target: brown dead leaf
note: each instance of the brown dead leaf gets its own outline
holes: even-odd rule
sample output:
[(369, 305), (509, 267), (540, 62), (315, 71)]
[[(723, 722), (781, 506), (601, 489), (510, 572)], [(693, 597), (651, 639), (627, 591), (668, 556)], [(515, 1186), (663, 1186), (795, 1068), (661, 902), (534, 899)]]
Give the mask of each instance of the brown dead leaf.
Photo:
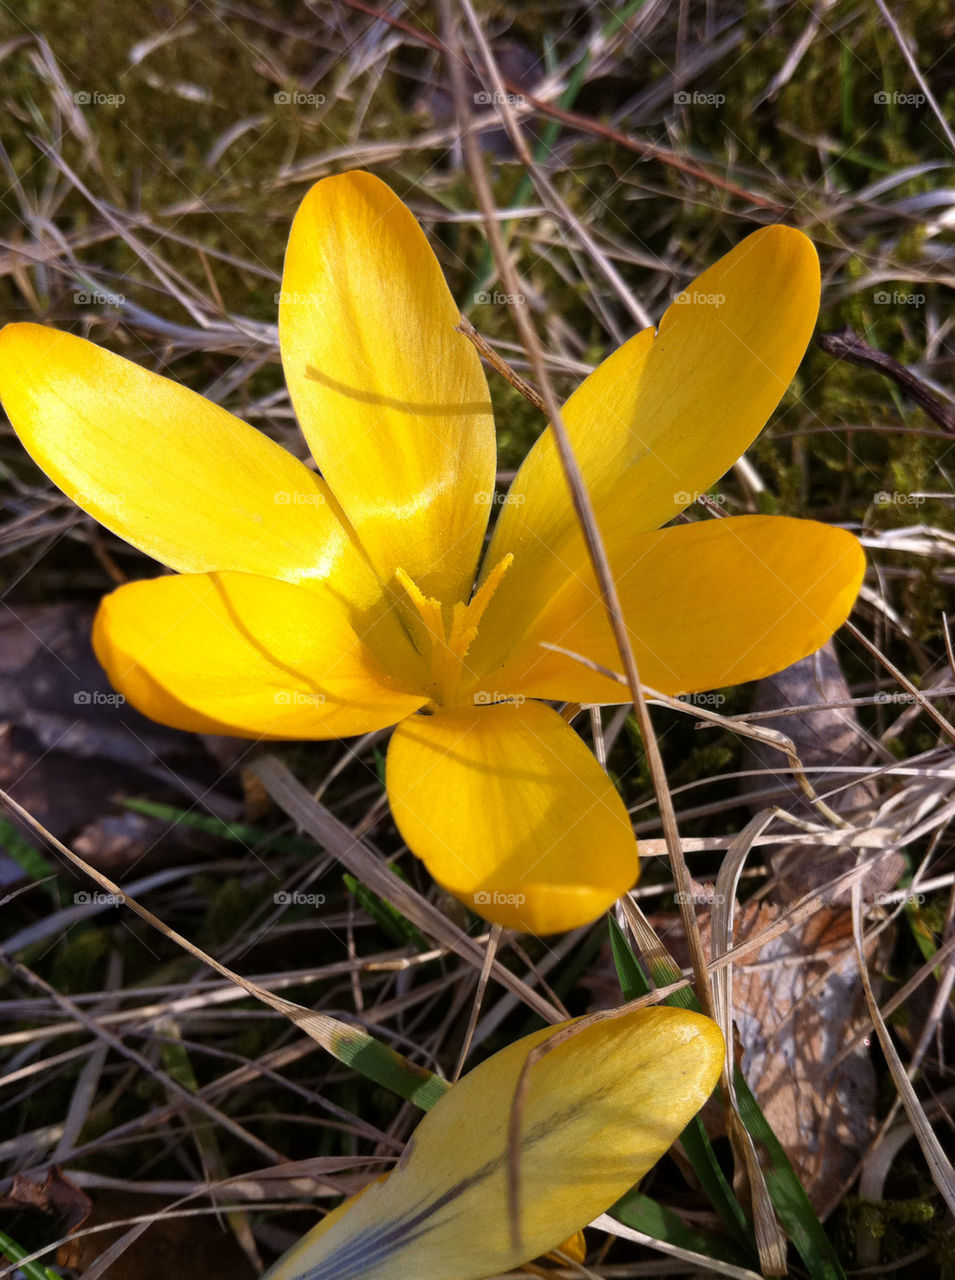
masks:
[[(848, 1040), (865, 1024), (865, 1008), (852, 941), (848, 909), (825, 907), (800, 926), (768, 942), (751, 962), (733, 967), (734, 1020), (742, 1050), (741, 1068), (817, 1211), (824, 1217), (840, 1200), (843, 1187), (872, 1136), (875, 1125), (875, 1076), (865, 1047), (838, 1061)], [(771, 904), (748, 904), (742, 911), (733, 937), (739, 942), (757, 934), (776, 919), (780, 910)]]
[[(779, 730), (791, 738), (816, 791), (839, 815), (864, 823), (878, 796), (871, 781), (857, 782), (836, 768), (865, 765), (869, 750), (854, 708), (841, 705), (851, 699), (833, 644), (829, 642), (820, 650), (776, 675), (756, 683), (753, 712), (781, 711), (780, 715), (758, 720), (760, 726)], [(783, 900), (792, 901), (814, 890), (826, 893), (829, 882), (856, 865), (856, 854), (850, 850), (814, 849), (802, 843), (777, 846), (770, 855)], [(819, 817), (787, 769), (782, 753), (764, 744), (747, 739), (744, 750), (751, 767), (772, 772), (772, 777), (745, 778), (741, 790), (754, 812), (773, 802), (797, 817), (818, 822)], [(902, 859), (894, 854), (880, 856), (869, 853), (862, 897), (868, 898), (894, 887), (903, 869)], [(835, 898), (848, 905), (850, 890), (844, 888)], [(814, 710), (785, 714), (787, 708), (811, 706)], [(774, 789), (771, 801), (764, 793), (768, 786)], [(779, 823), (774, 830), (786, 829)]]
[(0, 1198), (0, 1207), (12, 1209), (33, 1209), (55, 1217), (64, 1232), (74, 1231), (89, 1215), (92, 1205), (89, 1196), (64, 1175), (59, 1167), (55, 1165), (48, 1169), (43, 1184), (28, 1175), (16, 1174), (8, 1192)]
[[(849, 890), (835, 891), (828, 887), (835, 878), (864, 862), (863, 897), (893, 888), (904, 866), (898, 854), (816, 846), (805, 840), (773, 847), (769, 858), (775, 877), (762, 904), (744, 904), (734, 923), (735, 942), (757, 935), (789, 905), (810, 893), (826, 904), (816, 914), (765, 945), (752, 960), (733, 968), (734, 1017), (743, 1049), (741, 1067), (817, 1210), (824, 1216), (838, 1203), (841, 1191), (873, 1133), (875, 1122), (875, 1080), (866, 1045), (842, 1059), (844, 1045), (866, 1022), (865, 1004), (852, 942)], [(864, 765), (870, 751), (853, 707), (841, 706), (851, 698), (831, 641), (815, 654), (757, 685), (754, 709), (762, 711), (807, 706), (815, 709), (761, 720), (790, 736), (804, 765), (821, 771), (810, 773), (813, 785), (835, 811), (862, 825), (878, 798), (872, 782), (857, 782), (835, 771), (836, 766)], [(819, 820), (792, 778), (780, 770), (780, 755), (757, 743), (747, 744), (754, 765), (779, 771), (774, 779), (783, 792), (781, 805), (797, 816)], [(751, 779), (751, 790), (764, 788), (765, 779)], [(767, 801), (754, 795), (751, 808), (762, 808)]]
[(152, 867), (176, 858), (183, 836), (177, 829), (172, 848), (163, 848), (170, 824), (132, 814), (115, 813), (120, 794), (161, 796), (170, 801), (202, 799), (203, 805), (227, 819), (241, 816), (241, 800), (214, 788), (222, 773), (198, 737), (149, 722), (115, 694), (94, 655), (90, 639), (94, 608), (75, 603), (5, 606), (0, 613), (0, 784), (58, 838), (76, 842), (89, 862), (117, 873), (149, 854)]
[[(854, 708), (837, 705), (850, 701), (850, 692), (844, 678), (834, 646), (831, 641), (808, 657), (757, 683), (751, 709), (761, 717), (753, 723), (782, 732), (792, 740), (805, 767), (822, 771), (809, 774), (816, 793), (825, 795), (830, 806), (842, 815), (870, 808), (876, 798), (872, 784), (858, 783), (835, 771), (836, 766), (860, 766), (866, 761), (867, 745)], [(815, 820), (818, 816), (787, 769), (784, 755), (759, 741), (747, 740), (744, 749), (752, 768), (769, 771), (771, 775), (743, 780), (743, 795), (753, 795), (753, 806), (763, 808), (767, 802), (757, 794), (772, 786), (775, 801), (799, 817)], [(821, 709), (791, 713), (787, 709), (805, 706)], [(771, 711), (780, 711), (779, 716), (762, 716)]]

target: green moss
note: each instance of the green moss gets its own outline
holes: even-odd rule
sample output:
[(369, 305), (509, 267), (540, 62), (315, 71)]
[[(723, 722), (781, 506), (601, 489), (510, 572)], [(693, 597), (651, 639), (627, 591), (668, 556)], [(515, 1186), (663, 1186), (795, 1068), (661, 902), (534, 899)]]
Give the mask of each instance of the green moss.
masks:
[(55, 987), (66, 994), (75, 994), (97, 989), (102, 983), (104, 962), (111, 948), (111, 936), (109, 928), (80, 925), (66, 934), (56, 952), (50, 980)]
[(215, 952), (219, 946), (234, 940), (237, 932), (248, 918), (262, 909), (264, 895), (268, 892), (260, 883), (250, 884), (234, 877), (223, 880), (211, 877), (199, 877), (196, 882), (197, 900), (203, 904), (204, 912), (199, 942), (203, 948)]

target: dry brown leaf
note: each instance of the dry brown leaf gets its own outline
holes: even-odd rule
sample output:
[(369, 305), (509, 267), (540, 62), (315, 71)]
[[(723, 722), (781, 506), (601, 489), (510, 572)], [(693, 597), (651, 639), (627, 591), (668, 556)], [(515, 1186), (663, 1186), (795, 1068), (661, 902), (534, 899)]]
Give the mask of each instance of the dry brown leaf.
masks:
[[(769, 1122), (786, 1151), (818, 1213), (825, 1215), (839, 1200), (843, 1186), (875, 1130), (875, 1079), (865, 1046), (836, 1064), (849, 1037), (865, 1024), (865, 1007), (852, 946), (850, 913), (842, 907), (824, 909), (798, 927), (768, 942), (752, 964), (735, 966), (733, 990), (735, 1024), (742, 1049), (741, 1067)], [(737, 942), (757, 934), (778, 916), (778, 908), (768, 904), (744, 906), (734, 932)]]
[(25, 1208), (37, 1210), (55, 1217), (64, 1232), (73, 1231), (83, 1223), (90, 1213), (92, 1206), (91, 1198), (63, 1174), (59, 1166), (53, 1165), (48, 1170), (42, 1183), (27, 1175), (16, 1174), (7, 1193), (0, 1198), (0, 1205), (4, 1208)]
[(90, 862), (118, 873), (148, 854), (153, 867), (180, 856), (184, 833), (177, 829), (172, 850), (162, 846), (170, 824), (130, 813), (114, 812), (119, 794), (151, 795), (171, 802), (203, 795), (203, 804), (228, 819), (242, 816), (241, 800), (211, 789), (222, 773), (198, 738), (148, 721), (114, 693), (90, 646), (93, 607), (72, 602), (52, 605), (6, 605), (0, 616), (0, 787), (8, 791), (58, 837), (76, 842)]
[[(756, 684), (751, 712), (759, 714), (756, 725), (781, 731), (792, 740), (804, 766), (814, 771), (809, 775), (817, 794), (833, 793), (828, 799), (832, 808), (842, 815), (870, 808), (877, 797), (872, 783), (859, 783), (836, 771), (836, 767), (864, 765), (868, 749), (854, 707), (840, 705), (852, 699), (831, 640), (809, 657)], [(818, 816), (787, 769), (784, 756), (758, 741), (747, 740), (743, 748), (753, 768), (770, 771), (771, 776), (745, 779), (742, 790), (757, 809), (772, 801), (799, 817), (816, 820)], [(773, 800), (755, 798), (760, 791), (773, 787)], [(789, 713), (788, 708), (811, 707), (819, 709)], [(779, 710), (778, 717), (764, 714)]]
[[(751, 961), (735, 968), (733, 987), (734, 1015), (742, 1048), (742, 1069), (819, 1213), (832, 1210), (875, 1128), (875, 1080), (866, 1043), (843, 1058), (844, 1045), (866, 1022), (865, 1004), (853, 947), (848, 888), (836, 893), (828, 887), (836, 877), (867, 860), (861, 891), (867, 899), (894, 886), (903, 868), (897, 853), (868, 853), (836, 847), (826, 850), (801, 841), (775, 846), (769, 860), (776, 876), (763, 903), (744, 905), (737, 915), (733, 938), (738, 942), (759, 933), (793, 902), (812, 893), (827, 905), (783, 935), (770, 940)], [(850, 782), (835, 767), (864, 764), (869, 750), (853, 706), (844, 706), (851, 698), (831, 641), (815, 654), (758, 685), (753, 709), (762, 711), (807, 706), (815, 709), (762, 720), (760, 724), (780, 729), (791, 737), (804, 765), (820, 771), (810, 775), (818, 793), (826, 794), (833, 810), (863, 823), (878, 797), (871, 782)], [(818, 820), (791, 779), (779, 773), (783, 807), (798, 816)], [(762, 768), (780, 767), (759, 744), (749, 744), (750, 755)], [(765, 780), (753, 779), (753, 790), (765, 785)]]

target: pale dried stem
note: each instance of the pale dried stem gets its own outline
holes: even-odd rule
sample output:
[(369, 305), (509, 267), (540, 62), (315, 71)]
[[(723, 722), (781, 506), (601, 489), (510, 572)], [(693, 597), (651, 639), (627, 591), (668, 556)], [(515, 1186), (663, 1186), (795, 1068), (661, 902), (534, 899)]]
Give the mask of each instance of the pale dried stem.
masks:
[[(713, 1002), (699, 928), (692, 906), (691, 879), (683, 854), (664, 769), (611, 570), (582, 475), (562, 419), (560, 405), (552, 383), (537, 333), (524, 307), (514, 308), (515, 322), (536, 383), (545, 406), (575, 512), (578, 518), (625, 672), (657, 796), (675, 882), (680, 890), (681, 910), (699, 1004), (712, 1017)], [(485, 220), (485, 228), (505, 290), (518, 296), (524, 291), (504, 243), (491, 189), (481, 155), (469, 126), (470, 117), (455, 17), (448, 0), (442, 6), (445, 41), (448, 47), (448, 63), (461, 130), (464, 155)], [(502, 121), (519, 155), (531, 163), (517, 121), (508, 104), (501, 77), (470, 0), (460, 0), (468, 25), (495, 89)], [(513, 1107), (508, 1177), (511, 1238), (517, 1245), (520, 1234), (519, 1130), (523, 1091), (519, 1090)]]
[(901, 1103), (907, 1114), (925, 1158), (934, 1183), (948, 1206), (950, 1212), (955, 1214), (955, 1171), (928, 1119), (899, 1056), (874, 995), (869, 977), (863, 939), (861, 888), (857, 882), (852, 889), (852, 919), (858, 966), (867, 1006)]

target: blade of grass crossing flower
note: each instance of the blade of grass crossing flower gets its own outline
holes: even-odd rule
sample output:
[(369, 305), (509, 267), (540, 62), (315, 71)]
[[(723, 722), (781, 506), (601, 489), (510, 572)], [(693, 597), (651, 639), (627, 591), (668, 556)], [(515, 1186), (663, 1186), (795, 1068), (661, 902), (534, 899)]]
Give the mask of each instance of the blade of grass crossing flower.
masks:
[[(550, 429), (566, 487), (570, 492), (574, 516), (587, 545), (589, 563), (600, 587), (600, 595), (626, 677), (660, 809), (673, 874), (679, 888), (689, 894), (690, 882), (662, 760), (621, 609), (620, 600), (591, 501), (570, 439), (534, 323), (520, 306), (513, 313), (521, 342), (550, 419)], [(510, 292), (520, 292), (518, 274), (502, 240), (493, 197), (474, 134), (465, 129), (461, 143), (499, 271)], [(695, 981), (706, 1010), (712, 1008), (707, 971), (698, 926), (687, 895), (682, 913)], [(461, 46), (449, 2), (443, 5), (445, 37), (449, 53), (448, 67), (459, 117), (467, 119), (466, 90), (459, 60)], [(469, 0), (462, 0), (468, 25), (498, 90), (501, 82), (492, 53)], [(502, 100), (502, 114), (515, 147), (521, 154), (522, 137), (504, 96)]]
[[(741, 1119), (754, 1142), (763, 1148), (766, 1159), (763, 1171), (772, 1204), (787, 1234), (795, 1246), (813, 1280), (845, 1280), (845, 1272), (797, 1176), (738, 1066), (734, 1071), (734, 1083)], [(682, 979), (682, 972), (634, 903), (626, 914), (654, 983), (665, 986)], [(686, 986), (666, 998), (664, 1003), (689, 1010), (699, 1010), (692, 988)]]
[[(684, 1151), (711, 1202), (728, 1230), (745, 1251), (748, 1262), (756, 1261), (756, 1249), (751, 1226), (720, 1166), (711, 1143), (699, 1116), (694, 1116), (679, 1138)], [(612, 951), (622, 992), (627, 1002), (650, 993), (651, 987), (625, 936), (614, 918), (610, 915), (609, 922)], [(628, 1225), (650, 1234), (655, 1233), (646, 1222), (634, 1222), (621, 1218)], [(685, 1243), (674, 1239), (672, 1243)], [(685, 1244), (689, 1249), (696, 1246)]]

